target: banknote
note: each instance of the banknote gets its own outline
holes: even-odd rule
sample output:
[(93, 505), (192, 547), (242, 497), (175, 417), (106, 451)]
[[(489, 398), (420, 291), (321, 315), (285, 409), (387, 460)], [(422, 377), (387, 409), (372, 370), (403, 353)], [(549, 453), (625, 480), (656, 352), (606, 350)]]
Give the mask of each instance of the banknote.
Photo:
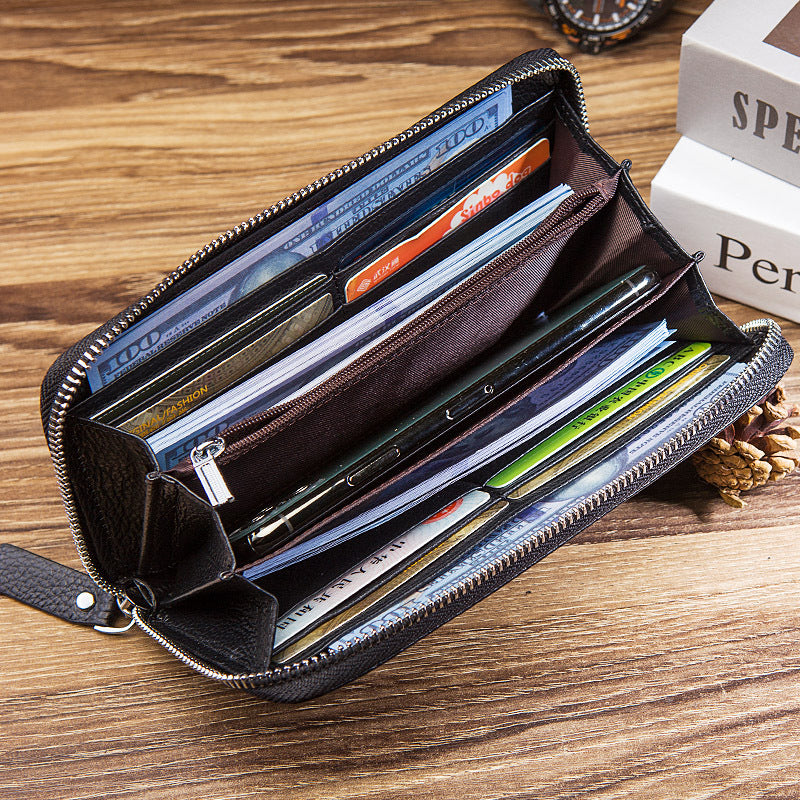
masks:
[(503, 523), (467, 554), (424, 586), (400, 599), (368, 621), (357, 625), (328, 645), (328, 649), (335, 651), (376, 633), (442, 599), (456, 585), (466, 582), (515, 549), (530, 541), (584, 498), (603, 489), (619, 475), (632, 468), (664, 445), (684, 427), (688, 419), (699, 417), (746, 367), (743, 363), (735, 362), (688, 401), (664, 415), (643, 433), (617, 451), (604, 458), (590, 469), (559, 487)]
[(253, 376), (223, 395), (153, 434), (148, 440), (163, 469), (170, 469), (189, 454), (194, 447), (237, 422), (281, 402), (287, 402), (317, 385), (336, 371), (340, 370), (438, 301), (444, 293), (466, 280), (477, 270), (512, 244), (527, 235), (573, 191), (568, 186), (561, 184), (516, 212), (490, 230), (465, 245), (414, 279), (404, 284), (280, 362)]
[(106, 385), (241, 298), (246, 296), (295, 264), (326, 247), (349, 228), (492, 132), (510, 118), (512, 112), (511, 89), (506, 87), (481, 101), (429, 135), (214, 273), (119, 335), (88, 368), (88, 379), (92, 392)]
[(256, 339), (207, 369), (203, 372), (133, 415), (117, 423), (117, 427), (135, 435), (145, 438), (218, 394), (297, 340), (333, 313), (334, 303), (331, 293), (326, 293)]

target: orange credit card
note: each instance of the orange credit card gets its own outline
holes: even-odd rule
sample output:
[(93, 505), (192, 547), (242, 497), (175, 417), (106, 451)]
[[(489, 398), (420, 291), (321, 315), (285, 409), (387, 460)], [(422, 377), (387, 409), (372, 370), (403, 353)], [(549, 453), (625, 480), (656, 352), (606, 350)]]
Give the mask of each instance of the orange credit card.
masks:
[(549, 157), (549, 139), (542, 138), (486, 178), (477, 186), (415, 235), (403, 241), (383, 254), (350, 278), (345, 287), (346, 302), (351, 302), (366, 293), (407, 264), (427, 249), (443, 239), (448, 234), (512, 189), (547, 161)]

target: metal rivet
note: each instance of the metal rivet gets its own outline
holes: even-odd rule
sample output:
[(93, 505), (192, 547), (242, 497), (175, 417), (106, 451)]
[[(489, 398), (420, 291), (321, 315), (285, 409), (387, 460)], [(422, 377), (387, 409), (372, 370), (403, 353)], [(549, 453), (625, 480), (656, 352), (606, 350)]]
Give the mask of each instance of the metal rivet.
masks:
[(79, 609), (86, 611), (92, 608), (95, 604), (96, 600), (94, 595), (91, 592), (85, 591), (79, 594), (76, 599), (76, 604)]

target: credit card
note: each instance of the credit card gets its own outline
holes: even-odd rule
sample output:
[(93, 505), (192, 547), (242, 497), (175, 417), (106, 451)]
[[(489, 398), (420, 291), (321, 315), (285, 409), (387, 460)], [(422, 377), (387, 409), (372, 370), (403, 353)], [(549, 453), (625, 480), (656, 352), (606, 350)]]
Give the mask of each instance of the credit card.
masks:
[(484, 209), (530, 175), (549, 159), (549, 139), (542, 138), (522, 152), (514, 155), (510, 161), (493, 171), (491, 175), (482, 179), (480, 184), (452, 205), (427, 226), (413, 236), (394, 246), (354, 275), (347, 281), (345, 292), (347, 303), (355, 300), (368, 292), (387, 278), (405, 266), (424, 251), (443, 239), (449, 233)]
[(312, 651), (319, 651), (327, 640), (352, 624), (360, 617), (371, 612), (376, 613), (383, 604), (392, 602), (393, 597), (406, 591), (409, 584), (426, 570), (467, 542), (471, 536), (504, 511), (510, 505), (504, 501), (498, 501), (463, 526), (452, 533), (387, 581), (338, 614), (316, 626), (300, 639), (274, 653), (273, 660), (279, 663), (286, 662)]
[(296, 264), (326, 247), (355, 224), (489, 134), (505, 122), (512, 114), (511, 87), (506, 87), (474, 105), (379, 167), (189, 289), (118, 336), (86, 370), (91, 391), (97, 391), (174, 341)]
[(458, 499), (390, 543), (375, 552), (307, 599), (297, 605), (279, 619), (276, 625), (274, 648), (279, 649), (285, 647), (300, 636), (308, 628), (315, 625), (337, 608), (406, 562), (421, 550), (431, 545), (443, 534), (485, 505), (492, 498), (488, 492), (475, 490)]
[(615, 479), (644, 461), (673, 438), (685, 426), (688, 419), (695, 419), (714, 403), (726, 389), (745, 369), (745, 363), (735, 362), (706, 386), (673, 409), (655, 417), (647, 428), (619, 450), (593, 464), (588, 471), (565, 482), (483, 536), (478, 544), (424, 585), (402, 597), (396, 598), (366, 621), (354, 622), (349, 630), (338, 634), (339, 638), (329, 643), (327, 649), (334, 652), (375, 634), (389, 626), (441, 601), (454, 588), (470, 578), (508, 559), (509, 554), (519, 549), (529, 549), (538, 545), (538, 539), (559, 516), (565, 514), (586, 498), (605, 491)]
[(687, 345), (638, 376), (622, 388), (608, 396), (548, 437), (487, 481), (486, 485), (492, 488), (505, 488), (530, 473), (560, 451), (582, 439), (593, 430), (608, 422), (616, 415), (637, 402), (641, 402), (648, 394), (694, 362), (710, 353), (711, 345), (702, 341)]
[(581, 463), (586, 463), (589, 458), (604, 448), (623, 441), (625, 436), (643, 423), (664, 412), (671, 404), (695, 391), (721, 371), (732, 360), (727, 355), (713, 355), (704, 363), (696, 367), (644, 404), (626, 415), (616, 423), (587, 443), (566, 455), (563, 459), (508, 494), (510, 499), (518, 499), (526, 497)]
[(148, 436), (226, 389), (310, 331), (334, 312), (333, 296), (327, 293), (276, 326), (257, 339), (214, 365), (203, 373), (132, 416), (117, 423), (117, 427), (143, 438)]

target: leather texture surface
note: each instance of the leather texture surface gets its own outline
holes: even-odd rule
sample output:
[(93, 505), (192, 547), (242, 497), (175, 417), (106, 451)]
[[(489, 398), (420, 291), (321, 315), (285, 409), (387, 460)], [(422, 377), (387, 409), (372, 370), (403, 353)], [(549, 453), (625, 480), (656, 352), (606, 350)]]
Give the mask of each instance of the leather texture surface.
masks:
[[(88, 575), (10, 544), (0, 544), (0, 593), (70, 622), (91, 626), (97, 625), (110, 626), (117, 607), (115, 598), (98, 587)], [(78, 604), (79, 595), (85, 595), (82, 599), (87, 601), (86, 593), (91, 594), (95, 600), (89, 608), (81, 609)]]
[(236, 575), (195, 592), (187, 598), (160, 609), (147, 617), (147, 622), (161, 634), (204, 663), (222, 672), (261, 672), (269, 667), (278, 604), (271, 595), (241, 576)]

